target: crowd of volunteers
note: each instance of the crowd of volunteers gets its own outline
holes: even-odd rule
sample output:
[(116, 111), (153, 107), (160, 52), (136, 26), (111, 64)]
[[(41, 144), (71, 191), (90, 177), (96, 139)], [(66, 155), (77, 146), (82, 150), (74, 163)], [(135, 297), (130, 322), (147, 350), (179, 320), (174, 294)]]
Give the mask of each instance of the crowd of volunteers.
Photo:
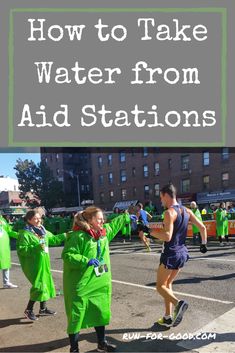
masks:
[[(161, 318), (156, 321), (157, 325), (164, 326), (168, 328), (179, 325), (189, 305), (186, 301), (177, 297), (173, 290), (173, 283), (179, 273), (189, 259), (189, 255), (186, 243), (187, 231), (189, 221), (193, 226), (193, 244), (199, 243), (199, 249), (204, 255), (207, 251), (207, 233), (206, 228), (202, 221), (202, 215), (195, 201), (191, 202), (190, 208), (186, 208), (177, 202), (176, 189), (171, 183), (161, 189), (160, 196), (164, 211), (162, 218), (163, 222), (163, 229), (158, 229), (151, 227), (151, 220), (153, 216), (153, 209), (150, 205), (144, 208), (142, 204), (133, 205), (127, 210), (121, 211), (116, 207), (106, 223), (104, 212), (96, 206), (90, 206), (65, 220), (62, 226), (56, 226), (52, 216), (43, 221), (43, 216), (39, 209), (32, 209), (27, 212), (23, 222), (13, 229), (5, 219), (0, 215), (0, 267), (3, 273), (3, 287), (7, 289), (18, 287), (10, 281), (9, 270), (11, 266), (10, 249), (10, 237), (15, 238), (17, 252), (22, 270), (30, 285), (29, 297), (24, 310), (25, 317), (32, 322), (38, 320), (40, 316), (50, 316), (54, 317), (56, 313), (47, 301), (57, 295), (50, 269), (50, 255), (49, 246), (63, 245), (61, 257), (63, 262), (63, 287), (65, 310), (67, 318), (67, 330), (70, 346), (70, 352), (79, 352), (79, 337), (81, 329), (94, 328), (97, 338), (97, 350), (101, 352), (111, 352), (116, 350), (116, 346), (107, 341), (105, 330), (111, 319), (112, 275), (109, 248), (109, 244), (118, 233), (122, 234), (124, 243), (135, 231), (148, 250), (151, 242), (156, 238), (162, 242), (162, 251), (157, 272), (156, 292), (164, 299), (164, 312)], [(229, 212), (225, 208), (225, 204), (221, 203), (215, 213), (216, 227), (219, 244), (223, 244), (224, 238), (228, 243), (228, 226)], [(39, 305), (38, 315), (34, 309)]]

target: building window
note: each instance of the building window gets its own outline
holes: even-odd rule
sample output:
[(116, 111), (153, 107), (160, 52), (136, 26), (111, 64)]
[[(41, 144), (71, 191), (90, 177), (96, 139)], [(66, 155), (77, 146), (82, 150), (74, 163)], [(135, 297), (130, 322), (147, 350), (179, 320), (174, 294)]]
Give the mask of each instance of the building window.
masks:
[(145, 185), (144, 188), (144, 198), (147, 199), (149, 198), (150, 192), (149, 193), (150, 189), (149, 185)]
[(85, 188), (85, 191), (88, 193), (90, 190), (90, 185), (88, 183)]
[(99, 175), (99, 183), (101, 186), (104, 182), (104, 176), (103, 175)]
[(100, 192), (100, 203), (104, 203), (104, 192)]
[(103, 163), (103, 161), (102, 156), (99, 156), (98, 159), (98, 167), (101, 168)]
[(85, 192), (85, 185), (83, 183), (81, 186), (81, 191), (84, 192)]
[(168, 169), (172, 169), (172, 159), (168, 159)]
[(160, 174), (160, 166), (158, 162), (157, 162), (155, 163), (154, 164), (154, 175), (157, 176)]
[(207, 176), (203, 176), (203, 190), (209, 190), (209, 183), (210, 179), (209, 175), (205, 175)]
[(127, 198), (127, 190), (125, 189), (121, 189), (121, 200), (126, 200)]
[(109, 197), (110, 201), (112, 201), (114, 197), (114, 192), (115, 191), (111, 190), (109, 192)]
[(56, 162), (58, 162), (59, 158), (59, 154), (56, 154)]
[(143, 157), (147, 157), (148, 155), (148, 149), (149, 148), (145, 147), (143, 149)]
[(48, 161), (47, 156), (44, 161), (45, 161), (45, 164), (48, 164)]
[(229, 159), (229, 148), (225, 147), (226, 148), (222, 148), (222, 160), (224, 161)]
[(57, 167), (56, 171), (56, 175), (59, 176), (60, 172), (60, 171)]
[(122, 182), (126, 182), (127, 178), (126, 174), (126, 170), (122, 169), (124, 170), (120, 170), (120, 181)]
[(189, 192), (190, 190), (190, 179), (185, 179), (181, 181), (181, 192), (184, 193)]
[(134, 166), (132, 169), (132, 176), (135, 177), (136, 175), (136, 168)]
[(119, 153), (119, 158), (121, 163), (125, 162), (126, 160), (126, 153), (122, 151)]
[(228, 187), (229, 183), (229, 174), (227, 171), (226, 173), (222, 173), (222, 188), (224, 188)]
[(144, 165), (143, 168), (143, 175), (146, 179), (149, 175), (148, 166), (146, 165)]
[(210, 156), (209, 157), (209, 152), (203, 152), (203, 166), (208, 166), (210, 162), (209, 158)]
[(133, 196), (134, 198), (137, 194), (137, 188), (135, 187), (133, 187)]
[(108, 157), (108, 166), (112, 166), (112, 154), (108, 154), (107, 159)]
[(154, 187), (154, 194), (156, 197), (160, 196), (160, 185), (159, 184), (155, 184)]
[(188, 170), (189, 168), (189, 155), (183, 155), (185, 156), (181, 156), (181, 170)]
[(113, 173), (109, 172), (111, 173), (108, 173), (108, 180), (111, 185), (113, 182)]

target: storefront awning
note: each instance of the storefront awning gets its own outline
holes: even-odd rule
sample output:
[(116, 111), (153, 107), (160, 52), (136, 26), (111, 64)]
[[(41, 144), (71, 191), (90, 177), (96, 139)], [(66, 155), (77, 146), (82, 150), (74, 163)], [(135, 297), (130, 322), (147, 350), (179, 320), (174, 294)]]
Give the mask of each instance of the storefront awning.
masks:
[(128, 201), (122, 201), (116, 202), (113, 208), (117, 208), (116, 207), (120, 209), (121, 210), (126, 209), (131, 206), (134, 206), (140, 201), (136, 200), (130, 200)]
[(199, 204), (203, 204), (219, 202), (226, 201), (235, 201), (235, 188), (234, 190), (220, 191), (213, 192), (207, 193), (198, 193), (197, 196), (197, 203)]

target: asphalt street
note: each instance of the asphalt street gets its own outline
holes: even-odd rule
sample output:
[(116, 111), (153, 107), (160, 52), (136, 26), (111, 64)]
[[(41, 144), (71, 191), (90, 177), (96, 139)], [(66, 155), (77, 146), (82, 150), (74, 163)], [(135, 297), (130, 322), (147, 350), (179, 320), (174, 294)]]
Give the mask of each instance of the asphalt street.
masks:
[[(154, 323), (161, 317), (164, 312), (163, 299), (155, 292), (156, 276), (156, 270), (159, 262), (161, 246), (155, 242), (151, 244), (151, 252), (147, 252), (140, 242), (135, 241), (123, 243), (119, 240), (113, 242), (110, 247), (112, 268), (113, 285), (112, 308), (112, 319), (110, 324), (107, 328), (107, 336), (110, 341), (118, 346), (118, 352), (235, 352), (234, 308), (235, 288), (235, 243), (231, 246), (220, 247), (214, 242), (209, 242), (209, 251), (204, 255), (200, 253), (198, 247), (189, 245), (190, 259), (181, 272), (174, 285), (178, 298), (188, 300), (189, 307), (181, 324), (177, 327), (167, 330), (163, 330)], [(0, 352), (69, 352), (69, 347), (66, 332), (66, 319), (64, 309), (62, 287), (62, 273), (63, 265), (60, 257), (62, 248), (50, 248), (52, 272), (58, 294), (56, 298), (49, 301), (48, 307), (56, 310), (58, 314), (54, 317), (40, 317), (38, 321), (33, 323), (24, 318), (23, 313), (28, 299), (30, 287), (21, 270), (16, 252), (12, 251), (12, 258), (11, 281), (19, 285), (18, 289), (0, 290), (1, 303), (0, 320)], [(96, 351), (96, 338), (93, 329), (81, 331), (80, 352)], [(39, 311), (36, 305), (35, 312)]]

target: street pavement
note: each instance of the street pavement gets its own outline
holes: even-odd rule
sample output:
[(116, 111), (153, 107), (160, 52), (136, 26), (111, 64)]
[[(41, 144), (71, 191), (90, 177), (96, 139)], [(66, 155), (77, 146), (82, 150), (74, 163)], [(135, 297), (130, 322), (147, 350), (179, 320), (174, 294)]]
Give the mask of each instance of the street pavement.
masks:
[[(107, 336), (110, 341), (118, 346), (117, 352), (192, 352), (196, 353), (235, 352), (235, 280), (235, 241), (232, 246), (219, 247), (217, 242), (209, 242), (207, 254), (200, 254), (198, 246), (188, 245), (191, 258), (180, 273), (174, 284), (174, 289), (177, 297), (188, 301), (189, 307), (180, 326), (167, 330), (163, 330), (154, 323), (164, 314), (163, 299), (155, 292), (156, 276), (156, 270), (159, 262), (161, 246), (158, 242), (151, 243), (151, 252), (147, 252), (140, 242), (136, 241), (123, 243), (119, 239), (110, 245), (113, 283), (112, 308), (112, 319), (110, 324), (107, 328)], [(66, 319), (63, 302), (62, 281), (62, 272), (63, 266), (61, 258), (62, 247), (50, 248), (51, 260), (51, 268), (58, 296), (48, 302), (48, 307), (57, 311), (57, 315), (53, 317), (40, 317), (38, 321), (33, 323), (24, 318), (23, 313), (29, 297), (29, 285), (21, 270), (16, 252), (12, 250), (12, 258), (11, 281), (19, 285), (18, 289), (0, 289), (1, 308), (0, 313), (0, 352), (69, 352), (69, 347), (66, 332)], [(80, 341), (80, 352), (91, 352), (96, 350), (96, 337), (93, 329), (81, 330)], [(38, 313), (38, 302), (35, 306), (35, 313)]]

